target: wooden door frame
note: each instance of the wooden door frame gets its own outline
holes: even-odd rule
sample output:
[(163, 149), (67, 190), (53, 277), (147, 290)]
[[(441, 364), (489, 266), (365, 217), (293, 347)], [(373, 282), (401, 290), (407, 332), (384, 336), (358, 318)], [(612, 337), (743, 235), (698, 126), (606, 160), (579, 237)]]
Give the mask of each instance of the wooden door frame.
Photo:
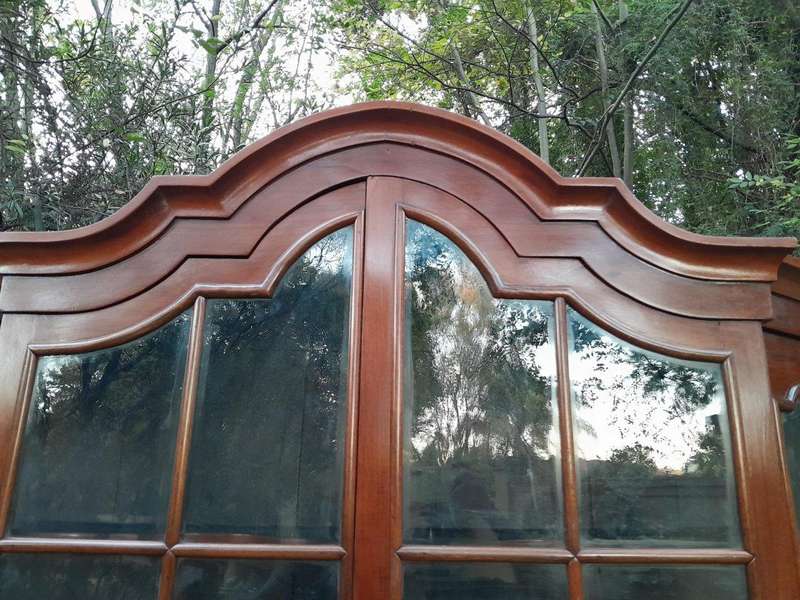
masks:
[[(654, 310), (601, 285), (581, 262), (519, 257), (495, 224), (485, 219), (463, 201), (436, 188), (406, 179), (376, 177), (369, 179), (365, 254), (371, 255), (370, 239), (378, 239), (380, 257), (393, 256), (392, 271), (384, 260), (371, 272), (368, 264), (365, 269), (365, 307), (371, 294), (381, 297), (380, 316), (364, 322), (364, 353), (371, 356), (372, 366), (362, 373), (361, 405), (373, 407), (369, 415), (359, 419), (361, 437), (365, 427), (373, 433), (359, 442), (359, 490), (356, 502), (364, 501), (365, 509), (357, 509), (356, 582), (364, 581), (363, 591), (356, 587), (356, 598), (376, 598), (381, 590), (391, 590), (390, 599), (401, 597), (401, 561), (503, 561), (568, 565), (571, 600), (582, 599), (580, 564), (745, 564), (753, 598), (790, 598), (796, 588), (796, 571), (779, 558), (795, 553), (788, 504), (771, 490), (784, 491), (777, 431), (768, 427), (775, 422), (776, 406), (768, 400), (764, 347), (759, 342), (760, 324), (752, 321), (700, 321)], [(560, 432), (562, 443), (566, 543), (563, 548), (427, 547), (402, 544), (402, 378), (403, 286), (404, 220), (408, 218), (423, 222), (452, 239), (480, 269), (496, 298), (555, 299), (559, 381), (568, 381), (566, 310), (567, 303), (603, 328), (640, 346), (678, 358), (716, 362), (722, 367), (731, 424), (743, 549), (666, 550), (662, 549), (580, 548), (569, 386), (559, 385)], [(370, 473), (362, 491), (362, 473)], [(375, 373), (390, 373), (376, 382)], [(368, 561), (357, 560), (362, 550)], [(760, 396), (764, 402), (747, 401)]]
[[(747, 563), (752, 598), (775, 600), (800, 598), (796, 545), (782, 464), (776, 404), (771, 402), (761, 325), (774, 315), (770, 288), (783, 258), (796, 245), (793, 239), (707, 237), (685, 232), (660, 220), (637, 201), (618, 179), (562, 178), (528, 150), (504, 136), (463, 117), (421, 106), (384, 102), (358, 105), (315, 115), (251, 145), (209, 176), (156, 178), (120, 212), (92, 226), (64, 233), (0, 233), (0, 414), (0, 473), (3, 477), (0, 529), (5, 529), (25, 410), (38, 354), (84, 352), (129, 341), (161, 325), (192, 305), (195, 309), (178, 448), (178, 463), (186, 462), (204, 297), (268, 297), (286, 269), (313, 241), (349, 223), (366, 242), (363, 289), (354, 294), (353, 341), (363, 340), (363, 349), (351, 351), (351, 423), (358, 409), (358, 440), (353, 423), (346, 443), (358, 457), (358, 472), (347, 471), (347, 486), (357, 486), (356, 515), (344, 517), (356, 541), (346, 535), (342, 547), (181, 547), (177, 532), (182, 482), (177, 464), (167, 542), (77, 542), (0, 539), (0, 551), (135, 553), (163, 555), (167, 580), (176, 555), (215, 552), (233, 556), (344, 558), (343, 598), (351, 596), (350, 566), (356, 568), (355, 598), (367, 600), (390, 588), (399, 592), (400, 561), (424, 558), (430, 550), (399, 547), (399, 380), (402, 238), (397, 216), (407, 214), (445, 233), (477, 264), (497, 298), (555, 298), (563, 337), (565, 302), (621, 338), (672, 356), (722, 363), (728, 393), (745, 552), (579, 550), (574, 518), (557, 557), (529, 549), (507, 553), (502, 560), (555, 560), (570, 565), (572, 599), (580, 598), (580, 562)], [(498, 554), (464, 547), (448, 558), (498, 560)], [(566, 416), (561, 415), (566, 465), (572, 460)], [(567, 381), (566, 356), (559, 356), (559, 377)], [(567, 515), (576, 492), (567, 477)], [(558, 398), (563, 412), (570, 407), (566, 391)], [(387, 538), (369, 532), (387, 529)]]

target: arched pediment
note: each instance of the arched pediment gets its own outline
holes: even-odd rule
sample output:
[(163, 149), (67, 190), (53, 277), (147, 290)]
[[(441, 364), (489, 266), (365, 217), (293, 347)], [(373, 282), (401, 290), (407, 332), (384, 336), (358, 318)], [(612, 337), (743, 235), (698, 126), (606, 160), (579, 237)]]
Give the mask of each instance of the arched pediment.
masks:
[[(493, 224), (519, 257), (579, 258), (598, 278), (622, 293), (658, 309), (699, 318), (769, 318), (770, 310), (768, 282), (775, 279), (781, 260), (797, 244), (792, 238), (731, 238), (700, 236), (666, 223), (641, 204), (618, 178), (564, 178), (523, 146), (490, 128), (447, 111), (403, 103), (375, 102), (323, 112), (286, 127), (245, 148), (210, 175), (156, 177), (120, 211), (94, 225), (66, 232), (0, 234), (0, 312), (78, 312), (111, 306), (168, 280), (187, 261), (204, 257), (233, 259), (251, 256), (264, 234), (309, 200), (378, 175), (413, 180), (459, 198)], [(64, 294), (46, 293), (55, 285), (51, 275), (58, 275)]]

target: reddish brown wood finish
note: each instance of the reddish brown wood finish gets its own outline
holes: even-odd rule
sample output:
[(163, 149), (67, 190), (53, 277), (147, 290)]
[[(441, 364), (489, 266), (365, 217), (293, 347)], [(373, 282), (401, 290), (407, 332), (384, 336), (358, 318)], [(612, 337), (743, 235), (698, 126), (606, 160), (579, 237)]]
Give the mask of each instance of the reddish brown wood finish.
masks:
[[(376, 102), (323, 113), (279, 131), (239, 153), (211, 176), (155, 178), (132, 202), (109, 219), (78, 231), (44, 234), (0, 234), (0, 535), (5, 533), (28, 400), (38, 355), (94, 350), (132, 340), (194, 306), (194, 318), (165, 540), (0, 539), (0, 552), (130, 553), (162, 556), (161, 600), (171, 597), (177, 557), (281, 558), (341, 561), (343, 600), (400, 599), (403, 561), (495, 561), (556, 563), (567, 568), (570, 600), (583, 599), (582, 563), (746, 564), (752, 599), (794, 600), (800, 596), (797, 557), (776, 404), (770, 401), (767, 355), (774, 391), (787, 387), (793, 378), (792, 343), (800, 338), (800, 264), (781, 260), (795, 245), (794, 240), (714, 238), (689, 234), (663, 222), (644, 208), (617, 179), (564, 179), (519, 144), (467, 119), (426, 107)], [(480, 269), (496, 297), (554, 299), (556, 307), (557, 366), (565, 514), (565, 544), (557, 548), (404, 546), (402, 538), (402, 369), (404, 219), (419, 219), (452, 239)], [(241, 536), (181, 536), (180, 528), (206, 297), (269, 297), (286, 269), (313, 242), (344, 225), (354, 225), (355, 258), (341, 545), (307, 545)], [(744, 542), (743, 549), (581, 549), (571, 422), (565, 311), (568, 304), (608, 330), (636, 344), (677, 357), (719, 362), (725, 375)]]
[[(777, 406), (783, 411), (789, 412), (800, 409), (800, 321), (800, 259), (793, 257), (787, 257), (780, 266), (778, 279), (772, 284), (774, 313), (774, 318), (764, 324), (764, 337), (767, 354), (771, 391)], [(784, 474), (785, 495), (792, 497), (793, 491), (791, 480), (800, 477), (800, 473), (790, 472), (788, 463), (784, 455), (785, 449), (781, 443), (781, 464)], [(800, 566), (800, 515), (795, 515), (796, 539), (794, 558)], [(782, 417), (776, 414), (777, 427), (782, 431)]]

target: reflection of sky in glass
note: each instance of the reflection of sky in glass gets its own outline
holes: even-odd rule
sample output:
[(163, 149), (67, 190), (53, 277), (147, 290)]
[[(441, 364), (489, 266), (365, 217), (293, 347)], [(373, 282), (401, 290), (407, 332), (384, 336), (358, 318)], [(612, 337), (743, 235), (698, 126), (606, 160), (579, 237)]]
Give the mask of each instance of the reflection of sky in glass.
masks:
[[(649, 456), (659, 470), (679, 473), (692, 469), (692, 458), (700, 452), (703, 435), (713, 430), (716, 422), (724, 426), (726, 407), (718, 366), (669, 358), (634, 347), (604, 332), (570, 310), (573, 333), (577, 327), (592, 331), (597, 337), (591, 345), (570, 354), (570, 372), (575, 396), (576, 444), (580, 456), (587, 460), (609, 460), (615, 452), (638, 444), (650, 449)], [(727, 438), (727, 427), (721, 432)]]
[[(546, 302), (495, 299), (492, 295), (482, 275), (472, 262), (449, 240), (434, 230), (422, 224), (409, 221), (406, 252), (406, 279), (414, 294), (418, 308), (436, 300), (426, 297), (426, 286), (413, 275), (413, 270), (423, 265), (435, 270), (443, 285), (452, 286), (458, 300), (448, 307), (450, 321), (444, 326), (426, 331), (434, 351), (434, 369), (443, 385), (441, 397), (420, 415), (410, 442), (416, 452), (421, 453), (434, 442), (441, 447), (444, 440), (453, 439), (465, 420), (481, 420), (485, 418), (486, 406), (491, 400), (487, 395), (487, 383), (473, 369), (481, 367), (481, 358), (536, 324), (547, 330), (546, 339), (539, 344), (525, 343), (516, 346), (517, 358), (532, 376), (549, 383), (552, 423), (544, 436), (537, 435), (536, 427), (526, 428), (521, 437), (542, 460), (560, 453), (554, 380), (556, 376), (555, 353), (553, 342), (552, 304)], [(471, 432), (468, 447), (488, 445), (496, 455), (514, 456), (515, 448), (495, 432), (477, 428)], [(448, 459), (452, 448), (439, 457), (444, 461)]]
[(552, 302), (495, 299), (480, 272), (455, 244), (432, 228), (409, 221), (407, 232), (405, 307), (404, 448), (404, 539), (410, 543), (437, 544), (495, 544), (513, 541), (552, 544), (561, 539), (563, 526), (559, 461), (560, 453), (554, 385), (556, 375)]

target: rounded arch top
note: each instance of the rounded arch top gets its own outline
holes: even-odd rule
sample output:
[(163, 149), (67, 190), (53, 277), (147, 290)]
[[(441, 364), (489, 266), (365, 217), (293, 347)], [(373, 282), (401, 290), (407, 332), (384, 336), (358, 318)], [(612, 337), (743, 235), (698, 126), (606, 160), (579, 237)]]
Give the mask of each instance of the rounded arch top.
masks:
[[(177, 218), (225, 219), (267, 183), (307, 161), (357, 146), (380, 142), (392, 142), (452, 157), (488, 174), (520, 198), (543, 221), (595, 221), (613, 240), (633, 255), (667, 271), (698, 279), (773, 282), (784, 257), (797, 245), (794, 238), (746, 238), (705, 236), (688, 232), (659, 218), (642, 204), (618, 178), (564, 178), (531, 151), (505, 135), (465, 117), (439, 109), (407, 103), (384, 101), (360, 104), (318, 113), (281, 129), (243, 149), (210, 174), (198, 176), (162, 176), (151, 179), (141, 192), (118, 212), (92, 225), (64, 232), (8, 232), (0, 234), (0, 274), (60, 274), (95, 270), (125, 259), (158, 238)], [(343, 168), (340, 182), (347, 182), (353, 175)]]

